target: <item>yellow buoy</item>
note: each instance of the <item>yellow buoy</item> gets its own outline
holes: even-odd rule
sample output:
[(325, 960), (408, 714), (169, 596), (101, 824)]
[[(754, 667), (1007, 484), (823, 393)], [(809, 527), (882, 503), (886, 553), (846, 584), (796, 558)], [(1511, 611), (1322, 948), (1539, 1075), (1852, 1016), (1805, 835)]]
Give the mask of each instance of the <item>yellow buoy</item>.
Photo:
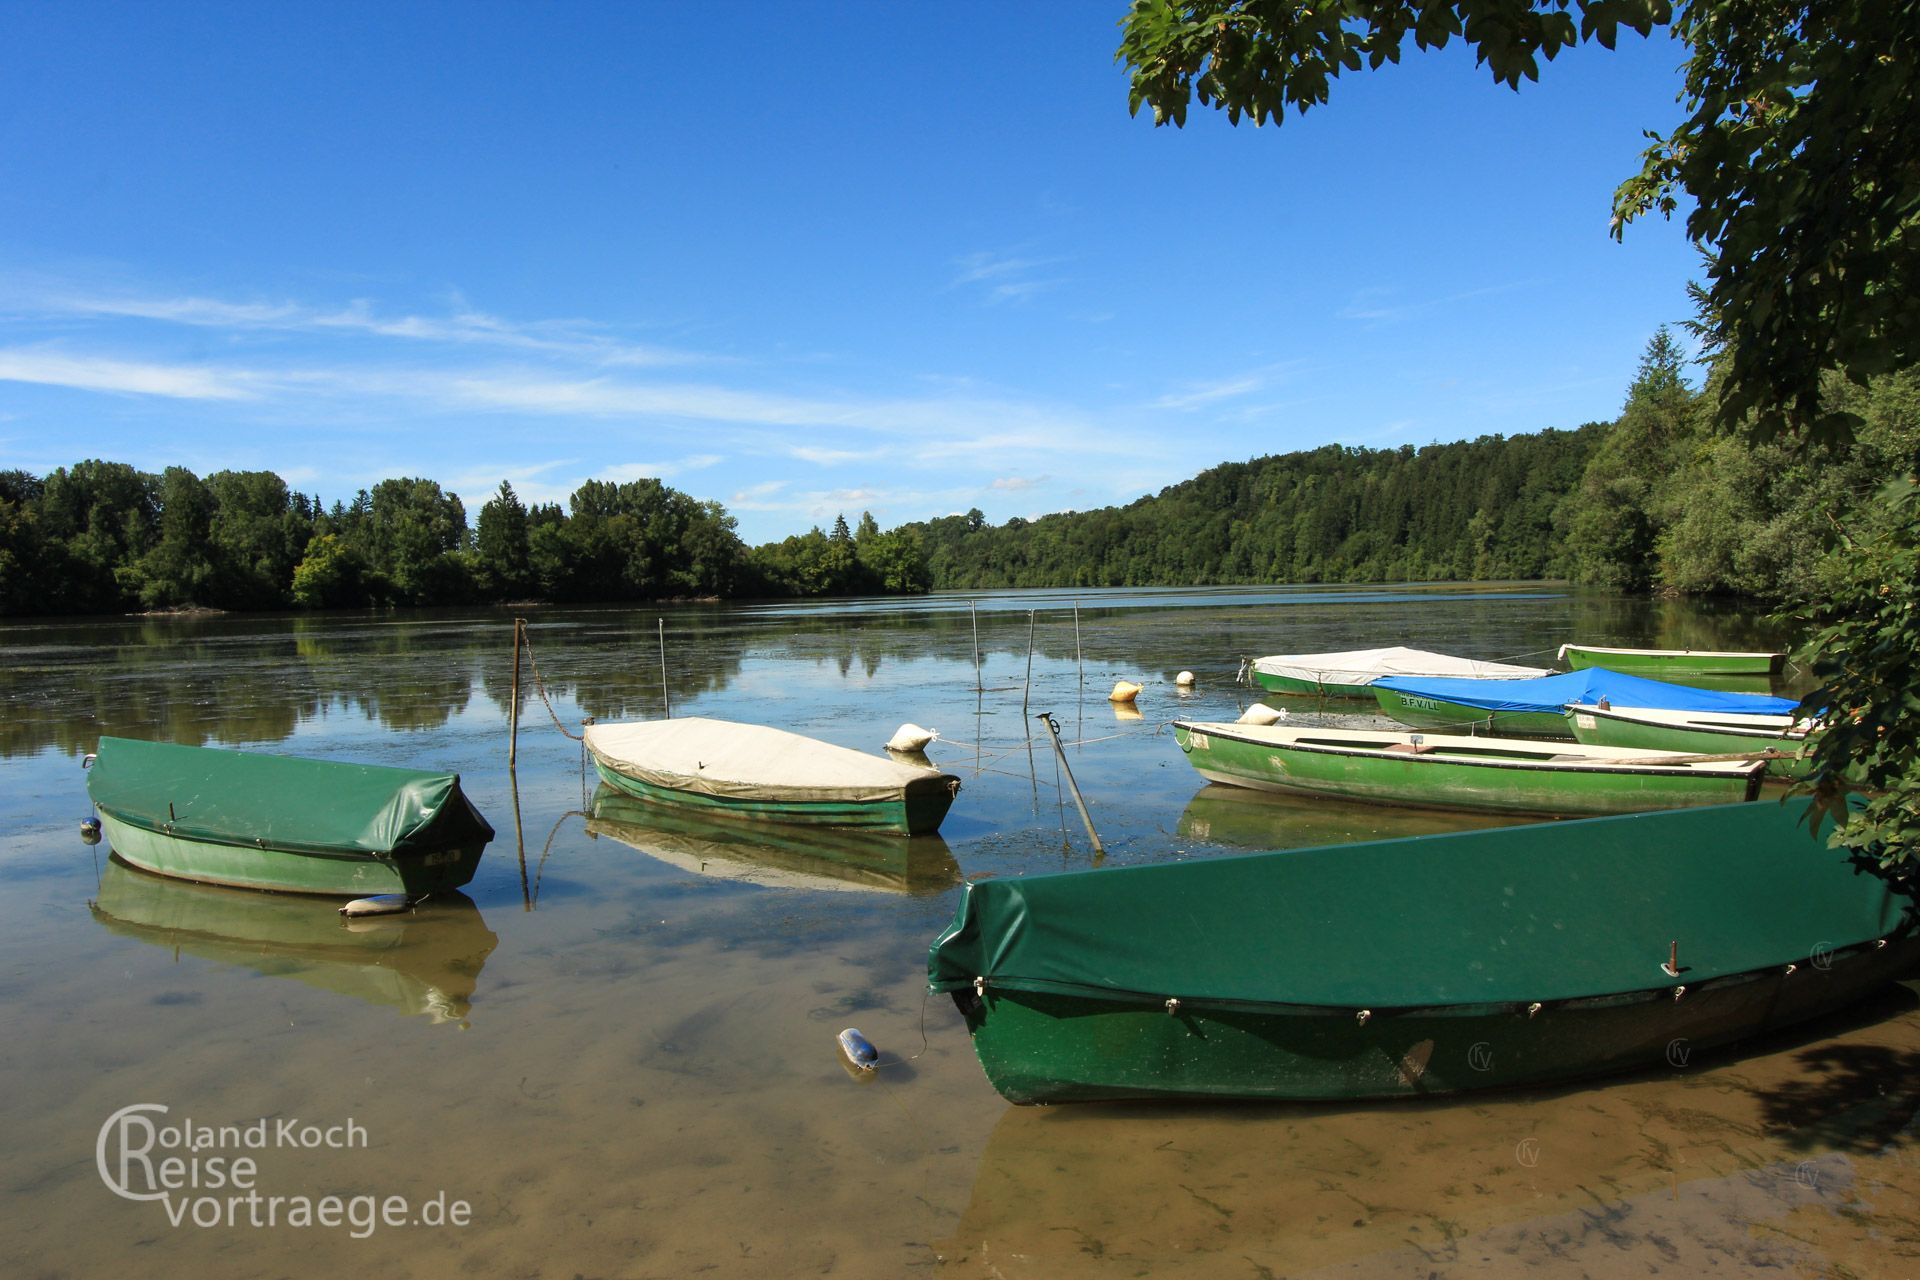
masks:
[(1109, 700), (1116, 703), (1133, 703), (1143, 687), (1136, 683), (1122, 680), (1117, 682), (1109, 696)]

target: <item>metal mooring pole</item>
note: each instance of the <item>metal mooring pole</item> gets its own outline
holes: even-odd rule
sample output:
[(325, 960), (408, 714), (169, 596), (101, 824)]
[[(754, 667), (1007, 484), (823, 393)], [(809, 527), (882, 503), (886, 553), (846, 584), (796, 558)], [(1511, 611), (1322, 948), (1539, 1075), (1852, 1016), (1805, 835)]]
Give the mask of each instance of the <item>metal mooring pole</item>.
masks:
[(514, 649), (510, 712), (509, 773), (516, 769), (518, 708), (520, 701), (520, 682), (522, 639), (525, 623), (524, 619), (514, 618)]
[(1058, 725), (1051, 713), (1043, 712), (1034, 717), (1043, 721), (1049, 729), (1050, 737), (1082, 820), (1085, 825), (1095, 853), (1103, 855), (1104, 849), (1075, 780), (1060, 740)]

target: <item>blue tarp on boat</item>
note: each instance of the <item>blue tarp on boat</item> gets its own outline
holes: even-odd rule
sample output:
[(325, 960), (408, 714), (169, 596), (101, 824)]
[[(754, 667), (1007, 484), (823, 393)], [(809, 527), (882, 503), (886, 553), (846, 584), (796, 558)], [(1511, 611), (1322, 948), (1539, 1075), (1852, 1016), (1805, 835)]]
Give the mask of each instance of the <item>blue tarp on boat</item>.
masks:
[(1571, 703), (1597, 704), (1604, 697), (1611, 706), (1722, 713), (1783, 715), (1793, 713), (1798, 704), (1793, 700), (1763, 695), (1718, 691), (1633, 676), (1600, 668), (1592, 668), (1542, 677), (1511, 680), (1424, 677), (1383, 677), (1374, 683), (1378, 687), (1496, 712), (1558, 712)]

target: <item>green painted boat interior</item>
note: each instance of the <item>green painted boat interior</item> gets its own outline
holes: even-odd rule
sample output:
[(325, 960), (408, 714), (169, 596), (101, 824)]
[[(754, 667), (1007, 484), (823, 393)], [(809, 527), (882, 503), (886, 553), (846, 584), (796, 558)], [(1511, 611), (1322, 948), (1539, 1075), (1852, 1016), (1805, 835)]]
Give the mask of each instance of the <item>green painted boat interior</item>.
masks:
[(1193, 1008), (1414, 1008), (1571, 1000), (1662, 989), (1677, 981), (1661, 969), (1676, 948), (1681, 982), (1689, 985), (1791, 963), (1888, 936), (1911, 925), (1914, 906), (1905, 888), (1882, 875), (1870, 860), (1829, 848), (1801, 823), (1803, 805), (1764, 802), (1592, 819), (1207, 860), (971, 882), (952, 922), (929, 949), (929, 984), (933, 991), (1002, 990), (1158, 1004), (1172, 997)]
[(495, 833), (462, 792), (459, 775), (103, 736), (88, 776), (88, 794), (100, 811), (127, 825), (182, 841), (341, 856), (382, 857), (485, 844)]

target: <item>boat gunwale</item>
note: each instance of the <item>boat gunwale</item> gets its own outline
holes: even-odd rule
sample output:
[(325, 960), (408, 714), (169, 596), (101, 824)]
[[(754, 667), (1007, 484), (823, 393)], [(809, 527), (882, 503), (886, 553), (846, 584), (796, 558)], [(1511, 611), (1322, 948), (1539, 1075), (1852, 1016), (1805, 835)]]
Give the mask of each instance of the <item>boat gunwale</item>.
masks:
[[(1437, 1017), (1482, 1017), (1514, 1012), (1531, 1017), (1556, 1011), (1575, 1011), (1678, 1000), (1689, 994), (1714, 991), (1772, 977), (1789, 977), (1804, 964), (1828, 972), (1837, 961), (1870, 955), (1894, 944), (1920, 940), (1920, 918), (1909, 917), (1902, 928), (1827, 951), (1824, 964), (1810, 956), (1688, 981), (1682, 975), (1657, 985), (1531, 1002), (1518, 1000), (1402, 1005), (1369, 1005), (1364, 1010), (1369, 1019), (1416, 1016)], [(1142, 992), (1119, 988), (1105, 988), (1044, 979), (982, 977), (971, 983), (961, 981), (929, 982), (929, 991), (952, 994), (964, 1013), (967, 1001), (980, 1000), (991, 1010), (987, 995), (996, 990), (1017, 994), (1052, 995), (1155, 1007), (1174, 1000), (1179, 1008), (1199, 1011), (1244, 1012), (1351, 1018), (1363, 1008), (1355, 1004), (1309, 1004)]]
[[(1564, 708), (1563, 714), (1570, 717), (1577, 713), (1627, 724), (1724, 736), (1768, 738), (1790, 743), (1805, 743), (1816, 730), (1812, 727), (1796, 729), (1792, 725), (1803, 723), (1790, 717), (1769, 717), (1790, 721), (1789, 726), (1775, 733), (1762, 726), (1741, 727), (1724, 721), (1702, 720), (1671, 721), (1652, 717), (1646, 713), (1666, 711), (1660, 708), (1612, 707), (1603, 708), (1593, 704), (1571, 703)], [(1708, 715), (1712, 713), (1665, 712), (1674, 715)]]
[[(1450, 753), (1440, 749), (1422, 752), (1395, 752), (1390, 749), (1301, 742), (1274, 743), (1227, 730), (1219, 731), (1204, 726), (1218, 722), (1175, 721), (1173, 727), (1269, 750), (1292, 750), (1312, 754), (1435, 763), (1539, 772), (1574, 772), (1612, 776), (1750, 778), (1766, 769), (1767, 761), (1698, 761), (1677, 764), (1609, 762), (1578, 760), (1524, 760), (1491, 758)], [(1625, 751), (1640, 751), (1636, 748), (1619, 748)], [(1192, 750), (1183, 744), (1182, 751)]]
[[(743, 778), (727, 778), (726, 783), (752, 788), (758, 794), (750, 798), (728, 797), (754, 803), (869, 806), (903, 802), (908, 796), (935, 790), (946, 790), (956, 797), (963, 783), (961, 776), (928, 767), (918, 776), (901, 780), (897, 786), (872, 788), (880, 793), (872, 798), (855, 800), (832, 800), (820, 798), (818, 787), (754, 782)], [(676, 785), (712, 782), (712, 778), (653, 768), (646, 770), (663, 781), (637, 777), (617, 759), (608, 756), (588, 741), (585, 747), (604, 777), (607, 773), (662, 789), (689, 794), (713, 795), (695, 785)]]
[(1592, 645), (1569, 642), (1560, 646), (1559, 657), (1564, 661), (1569, 651), (1652, 658), (1741, 658), (1764, 659), (1771, 663), (1784, 660), (1784, 651), (1735, 651), (1692, 649), (1655, 649)]

